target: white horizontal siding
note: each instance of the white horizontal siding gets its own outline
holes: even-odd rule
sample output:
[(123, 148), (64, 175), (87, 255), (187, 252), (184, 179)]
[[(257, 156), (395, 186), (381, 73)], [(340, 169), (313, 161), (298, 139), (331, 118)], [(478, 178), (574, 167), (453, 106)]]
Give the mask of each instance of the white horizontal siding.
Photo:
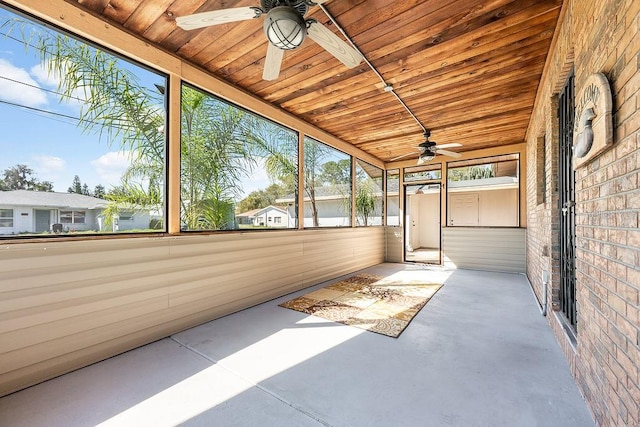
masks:
[(385, 227), (386, 254), (385, 259), (388, 262), (403, 262), (404, 257), (403, 244), (403, 229), (400, 227)]
[(163, 337), (198, 324), (268, 300), (384, 261), (385, 252), (384, 231), (381, 227), (195, 235), (155, 238), (148, 237), (77, 241), (0, 244), (0, 396)]
[(526, 272), (526, 230), (522, 228), (494, 228), (466, 227), (445, 227), (443, 231), (443, 255), (459, 268), (463, 268), (513, 272)]

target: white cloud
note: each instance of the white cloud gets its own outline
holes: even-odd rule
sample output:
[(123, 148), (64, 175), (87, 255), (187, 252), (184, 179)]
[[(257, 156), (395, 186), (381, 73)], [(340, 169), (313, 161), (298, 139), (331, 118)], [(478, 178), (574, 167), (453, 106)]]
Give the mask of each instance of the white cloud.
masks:
[(40, 155), (34, 157), (34, 166), (40, 173), (45, 174), (56, 174), (65, 170), (66, 166), (66, 161), (63, 159), (58, 157), (46, 155)]
[(15, 66), (5, 59), (0, 59), (0, 76), (5, 78), (0, 78), (0, 98), (7, 101), (31, 107), (40, 107), (47, 104), (47, 98), (45, 92), (41, 90), (39, 85), (29, 74), (26, 70)]
[[(38, 83), (53, 90), (57, 89), (60, 82), (60, 77), (57, 73), (50, 73), (48, 64), (41, 62), (41, 63), (30, 68), (30, 73)], [(86, 99), (83, 89), (77, 89), (71, 93), (71, 98), (68, 98), (64, 101), (68, 104), (79, 108), (84, 102), (80, 100)]]
[(49, 181), (53, 183), (55, 191), (61, 191), (62, 185), (61, 181), (65, 180), (66, 176), (66, 161), (63, 159), (58, 157), (47, 155), (37, 155), (32, 157), (32, 161), (30, 162), (30, 166), (36, 173), (36, 177), (41, 181)]
[(130, 164), (131, 153), (128, 151), (119, 151), (117, 152), (109, 152), (90, 162), (90, 163), (95, 169), (96, 173), (100, 179), (100, 183), (108, 189), (113, 186), (119, 185), (121, 176)]
[(39, 64), (31, 67), (29, 71), (30, 75), (41, 84), (48, 87), (53, 88), (57, 87), (60, 79), (57, 75), (50, 73), (48, 67), (43, 63)]

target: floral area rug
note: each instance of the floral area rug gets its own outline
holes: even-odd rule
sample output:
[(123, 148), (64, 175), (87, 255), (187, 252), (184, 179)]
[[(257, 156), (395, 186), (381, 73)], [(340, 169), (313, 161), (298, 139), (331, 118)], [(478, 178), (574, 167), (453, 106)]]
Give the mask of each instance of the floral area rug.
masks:
[(359, 274), (281, 304), (280, 306), (326, 319), (392, 337), (398, 337), (415, 316), (430, 299), (444, 284), (438, 283), (427, 283), (416, 281), (400, 281), (388, 280), (382, 277), (366, 274)]

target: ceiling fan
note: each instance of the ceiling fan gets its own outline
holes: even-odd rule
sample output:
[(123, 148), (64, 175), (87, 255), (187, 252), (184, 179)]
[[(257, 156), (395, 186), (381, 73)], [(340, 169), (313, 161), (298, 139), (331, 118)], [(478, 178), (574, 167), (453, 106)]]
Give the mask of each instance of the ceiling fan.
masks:
[(240, 7), (217, 10), (193, 14), (176, 18), (177, 25), (185, 30), (190, 30), (227, 23), (258, 18), (266, 13), (266, 18), (263, 24), (263, 28), (268, 41), (268, 45), (263, 72), (263, 80), (275, 80), (279, 77), (282, 60), (285, 50), (292, 50), (300, 46), (307, 36), (326, 50), (348, 67), (354, 69), (363, 59), (362, 55), (327, 28), (314, 19), (304, 19), (309, 7), (324, 3), (328, 0), (260, 0), (261, 7)]
[[(418, 151), (419, 155), (417, 163), (419, 165), (431, 160), (437, 155), (443, 155), (456, 158), (461, 156), (462, 154), (443, 149), (445, 148), (460, 147), (461, 143), (451, 143), (439, 145), (435, 142), (429, 140), (430, 134), (430, 130), (425, 130), (424, 136), (426, 140), (418, 145)], [(390, 161), (396, 161), (416, 154), (416, 152), (412, 152), (390, 159)]]

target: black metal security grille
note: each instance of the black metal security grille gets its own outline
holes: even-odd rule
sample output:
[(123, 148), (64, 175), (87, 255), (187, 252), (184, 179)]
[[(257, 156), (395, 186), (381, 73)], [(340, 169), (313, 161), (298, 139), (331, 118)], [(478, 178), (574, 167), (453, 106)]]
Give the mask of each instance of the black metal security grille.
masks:
[(575, 263), (575, 175), (572, 164), (573, 151), (574, 93), (574, 77), (572, 72), (560, 94), (558, 107), (559, 129), (559, 178), (558, 182), (559, 204), (560, 278), (561, 283), (560, 292), (560, 307), (571, 326), (576, 327), (576, 286)]

